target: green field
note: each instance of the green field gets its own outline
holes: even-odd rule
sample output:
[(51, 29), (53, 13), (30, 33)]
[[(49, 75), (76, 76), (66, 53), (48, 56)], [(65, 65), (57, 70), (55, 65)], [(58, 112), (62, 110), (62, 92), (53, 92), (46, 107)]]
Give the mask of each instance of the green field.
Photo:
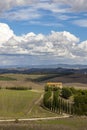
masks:
[(15, 118), (15, 119), (18, 118), (23, 118), (38, 117), (56, 116), (59, 116), (55, 113), (53, 113), (51, 112), (46, 110), (40, 106), (40, 102), (39, 99), (40, 99), (43, 92), (42, 91), (34, 90), (13, 90), (1, 89), (0, 92), (0, 119), (8, 119), (12, 118), (10, 119)]
[(32, 80), (40, 78), (45, 76), (46, 75), (36, 74), (0, 74), (0, 80), (10, 80), (8, 81), (16, 79), (14, 80), (27, 80), (25, 81), (29, 80)]
[(16, 80), (16, 78), (14, 78), (6, 76), (0, 76), (0, 80), (3, 81), (9, 81)]
[(18, 90), (19, 91), (13, 90), (9, 90), (1, 89), (0, 92), (0, 118), (10, 118), (15, 117), (13, 118), (17, 117), (15, 118), (19, 117), (17, 118), (21, 117), (19, 118), (27, 117), (25, 118), (29, 117), (28, 112), (29, 110), (37, 99), (39, 98), (41, 94), (39, 93), (29, 91), (25, 91), (21, 90), (22, 91)]

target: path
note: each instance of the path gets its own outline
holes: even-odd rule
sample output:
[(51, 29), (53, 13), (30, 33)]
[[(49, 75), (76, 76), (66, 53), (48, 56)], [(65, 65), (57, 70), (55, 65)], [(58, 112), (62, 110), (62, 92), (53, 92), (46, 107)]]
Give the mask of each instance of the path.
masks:
[(31, 113), (32, 110), (34, 106), (40, 103), (40, 102), (43, 98), (43, 94), (41, 94), (40, 98), (35, 101), (31, 107), (30, 110), (28, 110), (27, 114)]
[[(34, 118), (22, 119), (18, 119), (18, 121), (33, 121), (46, 120), (52, 120), (65, 118), (69, 118), (71, 116), (69, 115), (63, 115), (65, 116), (60, 116), (52, 117), (40, 118)], [(0, 120), (0, 122), (15, 122), (17, 120), (15, 119), (11, 119), (7, 120)]]

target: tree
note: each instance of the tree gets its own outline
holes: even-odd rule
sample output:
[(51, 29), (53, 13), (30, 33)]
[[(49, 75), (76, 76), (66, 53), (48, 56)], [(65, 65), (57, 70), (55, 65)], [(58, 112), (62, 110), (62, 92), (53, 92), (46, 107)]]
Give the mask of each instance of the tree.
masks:
[(53, 106), (52, 104), (54, 111), (58, 111), (59, 105), (58, 99), (59, 97), (59, 90), (57, 90), (53, 92)]
[(43, 103), (45, 107), (50, 108), (51, 106), (51, 102), (50, 98), (52, 94), (52, 92), (53, 91), (49, 90), (45, 92), (43, 100)]
[(70, 88), (64, 87), (66, 88), (62, 88), (62, 93), (61, 91), (62, 97), (68, 99), (71, 95), (72, 97), (72, 90), (71, 92)]
[(83, 95), (79, 94), (79, 95), (74, 96), (74, 102), (75, 114), (80, 115), (87, 115), (87, 95)]

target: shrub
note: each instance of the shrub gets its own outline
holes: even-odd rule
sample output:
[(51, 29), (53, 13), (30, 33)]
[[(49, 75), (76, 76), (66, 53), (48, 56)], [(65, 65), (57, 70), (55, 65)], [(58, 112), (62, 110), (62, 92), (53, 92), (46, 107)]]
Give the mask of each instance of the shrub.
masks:
[(19, 123), (19, 120), (17, 119), (15, 119), (15, 123)]

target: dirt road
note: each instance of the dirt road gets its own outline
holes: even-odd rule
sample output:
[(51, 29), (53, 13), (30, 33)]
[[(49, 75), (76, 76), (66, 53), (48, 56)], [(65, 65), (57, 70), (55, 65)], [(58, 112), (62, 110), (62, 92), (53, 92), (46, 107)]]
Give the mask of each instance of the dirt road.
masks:
[[(33, 121), (46, 120), (52, 120), (65, 118), (69, 118), (71, 116), (69, 115), (64, 115), (62, 116), (51, 117), (41, 118), (34, 118), (22, 119), (17, 119), (19, 122), (22, 121)], [(0, 122), (16, 122), (16, 119), (7, 119), (9, 120), (0, 120)]]

